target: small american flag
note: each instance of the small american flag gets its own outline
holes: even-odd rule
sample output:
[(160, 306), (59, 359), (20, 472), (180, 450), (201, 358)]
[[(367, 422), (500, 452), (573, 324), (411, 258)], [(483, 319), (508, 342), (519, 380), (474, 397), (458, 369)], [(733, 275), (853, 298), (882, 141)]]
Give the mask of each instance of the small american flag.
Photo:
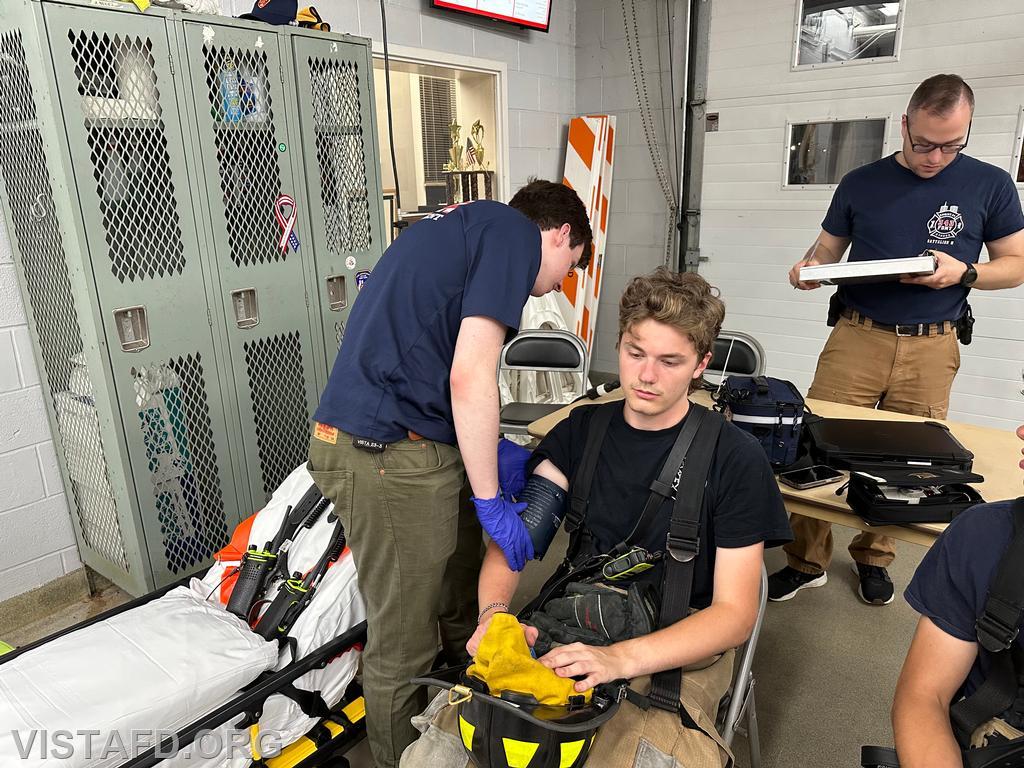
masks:
[(478, 161), (477, 160), (477, 153), (475, 148), (473, 145), (471, 140), (467, 137), (467, 146), (466, 153), (467, 159), (470, 165), (476, 165)]

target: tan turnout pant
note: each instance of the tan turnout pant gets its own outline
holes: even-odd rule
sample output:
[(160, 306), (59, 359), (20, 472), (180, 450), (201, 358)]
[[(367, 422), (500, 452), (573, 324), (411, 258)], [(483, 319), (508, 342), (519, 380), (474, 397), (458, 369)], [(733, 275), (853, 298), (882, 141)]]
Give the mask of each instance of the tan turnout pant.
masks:
[[(954, 331), (926, 336), (900, 337), (894, 333), (872, 327), (871, 319), (859, 318), (840, 317), (819, 357), (815, 377), (808, 393), (809, 398), (940, 419), (946, 419), (952, 382), (960, 366), (959, 344)], [(832, 557), (833, 543), (830, 523), (795, 514), (790, 517), (794, 540), (784, 546), (789, 566), (803, 573), (817, 574), (828, 568)], [(852, 540), (849, 551), (854, 561), (867, 565), (887, 567), (895, 558), (895, 539), (863, 531)]]

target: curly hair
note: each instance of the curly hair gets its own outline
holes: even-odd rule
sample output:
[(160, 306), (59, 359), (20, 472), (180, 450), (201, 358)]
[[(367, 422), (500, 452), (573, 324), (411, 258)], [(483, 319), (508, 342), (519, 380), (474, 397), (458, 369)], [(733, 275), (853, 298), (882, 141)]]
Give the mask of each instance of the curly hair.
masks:
[[(718, 290), (696, 273), (676, 273), (663, 266), (650, 274), (636, 277), (628, 284), (619, 302), (619, 339), (636, 324), (651, 319), (671, 326), (690, 339), (700, 360), (710, 351), (721, 329), (725, 314), (725, 305), (718, 295)], [(700, 385), (695, 381), (691, 386), (691, 390)]]

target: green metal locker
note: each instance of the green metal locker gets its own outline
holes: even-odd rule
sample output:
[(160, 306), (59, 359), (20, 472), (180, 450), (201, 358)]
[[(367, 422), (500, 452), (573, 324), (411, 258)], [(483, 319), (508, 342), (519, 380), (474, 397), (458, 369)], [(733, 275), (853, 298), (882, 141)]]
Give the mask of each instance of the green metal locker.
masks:
[[(333, 90), (329, 110), (359, 109), (362, 176), (345, 176), (345, 200), (356, 200), (355, 183), (365, 183), (362, 200), (340, 213), (324, 207), (324, 165), (309, 179), (310, 158), (339, 160), (334, 149), (317, 151), (330, 115), (304, 117), (297, 49), (336, 46), (369, 73), (369, 41), (153, 8), (143, 14), (124, 3), (12, 0), (0, 12), (0, 191), (82, 561), (133, 594), (141, 594), (203, 567), (226, 542), (233, 526), (261, 505), (289, 472), (305, 459), (310, 419), (338, 343), (334, 330), (325, 338), (326, 320), (345, 317), (330, 308), (321, 273), (337, 269), (337, 256), (355, 255), (359, 271), (372, 269), (379, 254), (382, 209), (373, 116), (372, 77)], [(278, 213), (286, 224), (294, 216), (293, 238), (283, 237)]]

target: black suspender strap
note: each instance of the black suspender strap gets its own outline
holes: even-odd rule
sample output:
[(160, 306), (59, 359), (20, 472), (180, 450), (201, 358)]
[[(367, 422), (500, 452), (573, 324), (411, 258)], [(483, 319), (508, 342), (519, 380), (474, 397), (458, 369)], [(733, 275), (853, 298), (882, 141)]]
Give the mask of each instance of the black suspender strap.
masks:
[(979, 652), (990, 654), (991, 661), (987, 678), (972, 695), (953, 704), (950, 709), (951, 720), (958, 740), (962, 747), (968, 745), (977, 727), (1008, 709), (1014, 703), (1019, 687), (1016, 670), (1024, 655), (1014, 646), (1024, 618), (1024, 498), (1017, 498), (1012, 507), (1014, 536), (1001, 559), (987, 597), (983, 613), (976, 622), (977, 641), (981, 647)]
[(704, 406), (691, 403), (691, 411), (676, 439), (670, 452), (659, 473), (650, 485), (648, 497), (637, 521), (627, 536), (613, 548), (611, 555), (619, 555), (628, 551), (634, 537), (643, 527), (652, 512), (659, 510), (666, 501), (674, 498), (684, 460), (707, 410)]
[[(711, 464), (724, 421), (722, 416), (700, 408), (686, 420), (696, 419), (695, 436), (684, 459), (679, 485), (675, 495), (666, 546), (668, 556), (665, 560), (659, 628), (665, 628), (679, 621), (688, 615), (693, 583), (694, 568), (699, 552), (699, 535), (705, 489)], [(654, 674), (649, 697), (653, 704), (660, 708), (678, 712), (688, 727), (695, 727), (679, 700), (683, 670), (677, 668)]]
[(1024, 616), (1024, 498), (1019, 498), (1013, 504), (1012, 509), (1014, 528), (1014, 536), (999, 564), (994, 581), (990, 587), (983, 613), (976, 623), (978, 642), (984, 649), (992, 653), (998, 653), (1011, 647), (1019, 632)]
[(597, 406), (590, 423), (582, 459), (576, 474), (572, 478), (570, 484), (571, 489), (570, 508), (565, 520), (565, 529), (572, 537), (580, 527), (586, 515), (587, 505), (602, 444), (610, 422), (616, 410), (623, 407), (622, 402), (616, 401)]

